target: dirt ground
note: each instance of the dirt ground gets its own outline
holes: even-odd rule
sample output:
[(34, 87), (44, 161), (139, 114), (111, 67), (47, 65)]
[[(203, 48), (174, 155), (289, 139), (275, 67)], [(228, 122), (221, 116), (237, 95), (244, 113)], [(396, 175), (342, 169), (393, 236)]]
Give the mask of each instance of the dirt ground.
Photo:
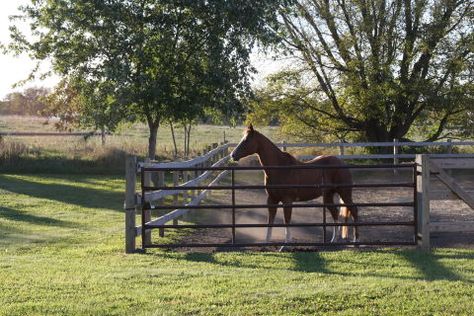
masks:
[[(355, 188), (353, 194), (354, 203), (405, 202), (413, 202), (413, 188)], [(372, 242), (385, 241), (396, 242), (413, 241), (414, 227), (396, 226), (363, 226), (359, 228), (360, 241)], [(431, 201), (431, 221), (456, 221), (463, 220), (474, 221), (474, 211), (462, 201)], [(359, 207), (359, 222), (371, 222), (378, 221), (382, 222), (407, 221), (414, 220), (413, 207)], [(412, 178), (411, 170), (394, 175), (393, 171), (382, 171), (374, 169), (367, 171), (353, 171), (354, 183), (385, 183), (410, 182)], [(231, 224), (231, 211), (223, 209), (201, 209), (190, 211), (182, 220), (203, 224)], [(432, 247), (453, 247), (474, 248), (474, 233), (436, 233), (431, 236)], [(231, 243), (231, 229), (196, 229), (182, 242), (191, 243)], [(319, 227), (293, 227), (292, 232), (293, 242), (323, 242), (323, 229)], [(319, 223), (323, 221), (323, 212), (321, 208), (300, 208), (293, 208), (292, 223)], [(236, 223), (267, 223), (267, 209), (236, 209)], [(236, 204), (265, 204), (267, 195), (264, 190), (247, 190), (236, 190)], [(236, 233), (236, 242), (265, 242), (266, 228), (237, 228)], [(263, 174), (259, 171), (242, 171), (235, 174), (236, 184), (263, 184)], [(227, 191), (214, 191), (212, 195), (200, 204), (231, 204), (231, 194)], [(474, 189), (474, 176), (459, 172), (453, 175), (461, 186), (471, 190)], [(284, 228), (273, 228), (272, 241), (284, 241)], [(283, 223), (283, 211), (279, 207), (275, 223)], [(327, 228), (327, 239), (331, 238), (333, 229)], [(332, 221), (329, 211), (326, 211), (328, 222)], [(319, 198), (310, 202), (322, 203), (323, 199)], [(435, 181), (434, 186), (442, 187), (441, 183)], [(212, 251), (216, 249), (200, 249), (206, 251)], [(300, 246), (299, 250), (307, 249)], [(230, 180), (226, 179), (224, 183)]]

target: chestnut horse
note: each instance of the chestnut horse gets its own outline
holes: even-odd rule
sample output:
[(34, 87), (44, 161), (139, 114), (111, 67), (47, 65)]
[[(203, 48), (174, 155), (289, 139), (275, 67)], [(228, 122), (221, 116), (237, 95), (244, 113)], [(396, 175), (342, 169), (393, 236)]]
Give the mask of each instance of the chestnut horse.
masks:
[[(265, 175), (264, 181), (266, 185), (314, 185), (316, 188), (297, 188), (279, 189), (270, 188), (266, 190), (268, 195), (267, 200), (268, 205), (275, 205), (281, 202), (283, 206), (285, 224), (290, 224), (292, 211), (292, 203), (296, 201), (308, 201), (323, 195), (324, 204), (334, 204), (334, 196), (336, 192), (345, 204), (352, 204), (352, 187), (338, 187), (338, 184), (352, 184), (352, 175), (348, 168), (315, 168), (313, 169), (264, 169)], [(288, 166), (303, 165), (326, 166), (345, 166), (344, 162), (335, 156), (320, 156), (308, 162), (301, 162), (288, 153), (282, 151), (267, 138), (255, 130), (251, 124), (245, 131), (242, 139), (230, 155), (235, 162), (242, 158), (256, 153), (262, 166)], [(346, 223), (350, 214), (355, 223), (358, 219), (358, 210), (356, 206), (341, 207), (341, 215)], [(335, 223), (337, 223), (339, 214), (337, 206), (327, 206)], [(277, 209), (276, 207), (269, 207), (268, 223), (273, 224)], [(285, 242), (291, 242), (291, 233), (289, 227), (285, 228)], [(354, 225), (353, 234), (354, 241), (358, 241), (358, 228)], [(266, 239), (269, 243), (272, 233), (272, 227), (268, 227)], [(342, 238), (346, 239), (348, 235), (347, 227), (342, 228)], [(334, 225), (331, 243), (336, 240), (336, 229)], [(329, 188), (318, 188), (322, 185), (333, 185)]]

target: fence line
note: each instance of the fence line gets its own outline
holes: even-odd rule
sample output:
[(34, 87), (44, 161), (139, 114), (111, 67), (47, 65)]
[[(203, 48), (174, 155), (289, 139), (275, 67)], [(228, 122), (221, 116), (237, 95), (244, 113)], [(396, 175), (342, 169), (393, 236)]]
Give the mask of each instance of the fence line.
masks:
[[(420, 234), (419, 239), (419, 243), (422, 249), (429, 250), (431, 246), (430, 241), (430, 236), (432, 232), (474, 232), (474, 221), (465, 221), (461, 220), (455, 221), (433, 221), (430, 217), (430, 201), (439, 200), (461, 200), (474, 210), (474, 198), (473, 191), (469, 191), (459, 185), (446, 169), (455, 169), (457, 168), (474, 170), (474, 160), (462, 159), (458, 159), (457, 163), (455, 159), (445, 160), (439, 159), (435, 159), (430, 155), (417, 155), (416, 160), (418, 170), (417, 179), (418, 208), (419, 224), (418, 230)], [(432, 178), (436, 178), (446, 186), (442, 189), (432, 190)]]
[[(145, 186), (150, 186), (152, 181), (151, 172), (145, 176), (143, 170), (146, 168), (172, 168), (169, 166), (188, 167), (218, 167), (226, 164), (229, 159), (228, 152), (229, 144), (224, 144), (218, 147), (216, 143), (216, 147), (202, 156), (187, 161), (179, 162), (161, 163), (153, 162), (137, 163), (137, 158), (133, 156), (126, 157), (126, 197), (124, 206), (126, 215), (125, 235), (126, 253), (136, 252), (136, 238), (141, 232), (142, 226), (150, 222), (161, 224), (173, 220), (173, 224), (177, 224), (177, 218), (189, 211), (186, 207), (193, 206), (197, 206), (209, 193), (208, 189), (196, 194), (194, 190), (190, 189), (191, 193), (189, 195), (187, 190), (175, 190), (171, 192), (162, 191), (154, 191), (149, 193), (144, 196), (136, 192), (137, 172), (141, 174), (141, 180)], [(151, 219), (151, 208), (144, 212), (144, 217), (141, 226), (136, 226), (136, 213), (147, 203), (152, 202), (158, 206), (163, 203), (164, 197), (173, 196), (174, 202), (178, 202), (178, 196), (181, 192), (185, 204), (182, 209), (178, 208), (154, 220)], [(200, 184), (212, 175), (211, 171), (200, 173), (196, 170), (194, 173), (194, 178), (190, 178), (190, 172), (184, 171), (182, 173), (184, 183), (178, 186), (178, 173), (173, 171), (173, 185), (181, 188), (195, 186)], [(161, 186), (165, 186), (165, 171), (158, 170), (157, 172), (153, 172), (156, 181), (155, 185)], [(215, 186), (228, 172), (222, 172), (212, 180), (208, 186)], [(151, 241), (151, 235), (148, 231), (144, 238)], [(164, 235), (164, 230), (160, 228), (160, 236)]]
[(138, 164), (138, 169), (143, 168), (186, 168), (195, 166), (206, 162), (217, 154), (227, 149), (232, 146), (229, 144), (224, 144), (213, 149), (207, 153), (201, 156), (185, 161), (178, 161), (161, 163), (153, 162), (146, 162)]
[(85, 137), (96, 136), (101, 136), (102, 134), (103, 133), (91, 132), (0, 132), (0, 137), (5, 136), (26, 137), (34, 137), (39, 136), (37, 137), (48, 136), (81, 136)]
[[(145, 194), (145, 199), (144, 197), (145, 202), (151, 202), (155, 200), (162, 199), (167, 196), (175, 195), (183, 192), (183, 189), (178, 189), (174, 190), (170, 190), (162, 191), (164, 190), (150, 192)], [(194, 179), (190, 180), (179, 186), (181, 188), (190, 187), (198, 185), (208, 178), (212, 173), (212, 171), (206, 171)], [(217, 162), (210, 167), (218, 167), (223, 165), (230, 159), (229, 155), (224, 157)]]
[[(178, 161), (162, 163), (154, 162), (145, 162), (137, 163), (136, 158), (127, 160), (127, 196), (125, 205), (126, 215), (126, 246), (127, 252), (135, 251), (135, 239), (141, 231), (141, 226), (135, 226), (135, 220), (136, 212), (142, 208), (144, 203), (153, 203), (157, 206), (151, 208), (160, 208), (160, 205), (166, 197), (171, 196), (177, 201), (180, 193), (184, 200), (183, 205), (160, 217), (152, 220), (148, 213), (142, 225), (163, 225), (172, 220), (177, 226), (177, 218), (183, 215), (195, 205), (198, 209), (200, 203), (210, 191), (205, 189), (199, 193), (197, 186), (212, 175), (212, 171), (203, 169), (210, 167), (216, 171), (229, 161), (228, 149), (237, 145), (231, 143), (218, 146), (201, 156), (185, 161)], [(413, 159), (418, 155), (412, 154), (399, 154), (399, 148), (404, 146), (421, 147), (447, 146), (447, 154), (430, 154), (425, 156), (432, 158), (444, 158), (442, 161), (443, 167), (450, 169), (463, 168), (472, 168), (473, 160), (464, 161), (458, 158), (474, 158), (474, 154), (452, 154), (452, 147), (457, 146), (474, 146), (474, 142), (470, 141), (458, 142), (401, 142), (396, 141), (381, 143), (337, 143), (325, 144), (311, 143), (305, 144), (279, 143), (278, 146), (284, 149), (291, 147), (301, 148), (308, 147), (339, 147), (341, 153), (343, 154), (345, 147), (394, 147), (393, 154), (361, 155), (335, 155), (343, 159), (393, 159), (394, 163), (401, 159)], [(177, 190), (156, 190), (148, 193), (143, 197), (136, 191), (135, 184), (130, 184), (135, 181), (137, 173), (147, 168), (159, 170), (152, 172), (157, 176), (158, 184), (152, 187), (150, 178), (146, 184), (149, 188), (164, 186), (165, 169), (183, 169), (173, 173), (173, 182)], [(423, 196), (434, 199), (433, 194), (439, 193), (438, 199), (442, 198), (447, 199), (453, 198), (456, 194), (448, 191), (432, 192)], [(210, 186), (215, 186), (228, 173), (222, 172), (211, 180)], [(177, 186), (180, 173), (185, 183)], [(300, 156), (299, 159), (311, 159), (315, 156)], [(186, 172), (186, 168), (194, 170)], [(425, 233), (425, 241), (429, 233)], [(163, 227), (159, 232), (163, 234)], [(147, 178), (151, 177), (150, 172)]]
[[(396, 140), (392, 142), (376, 142), (366, 143), (368, 142), (360, 143), (347, 143), (343, 142), (333, 143), (288, 143), (284, 142), (274, 144), (280, 147), (296, 147), (294, 148), (303, 147), (340, 147), (394, 147), (392, 146), (401, 147), (420, 147), (443, 146), (447, 147), (452, 146), (474, 146), (474, 141), (457, 141), (435, 142), (400, 142)], [(235, 146), (237, 144), (230, 144), (231, 146)]]

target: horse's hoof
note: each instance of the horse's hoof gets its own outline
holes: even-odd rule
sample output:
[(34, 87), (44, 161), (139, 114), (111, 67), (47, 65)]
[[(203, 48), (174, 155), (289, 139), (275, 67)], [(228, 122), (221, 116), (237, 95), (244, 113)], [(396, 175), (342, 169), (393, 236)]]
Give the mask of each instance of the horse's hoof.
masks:
[(281, 246), (278, 251), (278, 252), (282, 252), (286, 251), (287, 247), (288, 246)]

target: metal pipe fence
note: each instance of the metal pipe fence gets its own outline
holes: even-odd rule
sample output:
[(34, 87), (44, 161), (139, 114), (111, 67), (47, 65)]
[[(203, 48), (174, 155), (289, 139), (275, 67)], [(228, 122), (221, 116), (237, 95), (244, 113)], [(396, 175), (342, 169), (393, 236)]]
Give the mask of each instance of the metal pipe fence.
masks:
[[(371, 246), (416, 245), (417, 241), (417, 223), (418, 219), (416, 210), (417, 202), (417, 171), (415, 162), (405, 164), (354, 165), (336, 166), (314, 166), (310, 165), (251, 167), (232, 166), (206, 167), (140, 167), (141, 183), (141, 215), (142, 226), (141, 233), (143, 249), (152, 248), (201, 247), (256, 247), (279, 246), (345, 246), (349, 245), (358, 246), (362, 245)], [(274, 189), (307, 189), (311, 188), (323, 190), (337, 187), (368, 188), (411, 188), (413, 192), (413, 201), (399, 202), (357, 203), (292, 203), (291, 207), (306, 208), (323, 208), (323, 218), (322, 222), (279, 224), (236, 223), (236, 209), (261, 209), (271, 207), (281, 207), (283, 204), (240, 204), (236, 202), (236, 190)], [(257, 170), (261, 171), (283, 169), (287, 170), (302, 169), (343, 169), (383, 169), (390, 168), (395, 170), (404, 169), (412, 171), (412, 181), (395, 183), (369, 183), (332, 185), (328, 184), (302, 185), (236, 185), (235, 174), (240, 171), (251, 170)], [(157, 190), (181, 190), (185, 191), (194, 190), (227, 190), (231, 192), (231, 204), (181, 205), (157, 205), (152, 208), (158, 210), (189, 209), (231, 210), (231, 223), (221, 224), (154, 224), (146, 221), (145, 212), (150, 210), (150, 205), (145, 202), (145, 193)], [(331, 243), (326, 240), (326, 228), (336, 226), (358, 227), (371, 226), (375, 227), (392, 226), (405, 226), (413, 228), (413, 234), (410, 241), (385, 241), (341, 242)], [(236, 230), (244, 228), (267, 228), (270, 227), (319, 227), (323, 229), (323, 242), (251, 242), (239, 243), (236, 239)], [(333, 207), (377, 207), (381, 208), (390, 207), (411, 207), (413, 211), (413, 219), (402, 221), (374, 221), (339, 223), (326, 222), (326, 208)], [(155, 186), (145, 185), (145, 173), (162, 172), (170, 172), (193, 171), (230, 171), (230, 185), (199, 186), (179, 186), (175, 184), (171, 186), (161, 185)], [(146, 238), (147, 231), (154, 229), (231, 229), (231, 243), (177, 243), (169, 244), (147, 243)]]

